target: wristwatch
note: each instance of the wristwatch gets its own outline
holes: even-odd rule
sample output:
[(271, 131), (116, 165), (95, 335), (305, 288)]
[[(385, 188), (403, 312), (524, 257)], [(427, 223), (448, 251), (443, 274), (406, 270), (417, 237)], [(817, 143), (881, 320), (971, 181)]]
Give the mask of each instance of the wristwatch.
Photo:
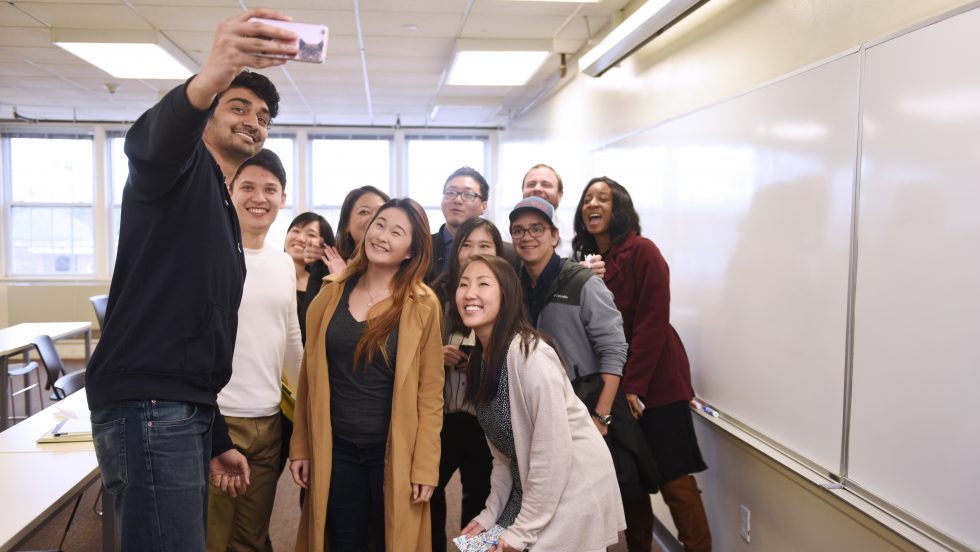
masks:
[(605, 426), (609, 426), (612, 421), (612, 414), (607, 414), (603, 415), (603, 414), (594, 413), (593, 416), (599, 423)]

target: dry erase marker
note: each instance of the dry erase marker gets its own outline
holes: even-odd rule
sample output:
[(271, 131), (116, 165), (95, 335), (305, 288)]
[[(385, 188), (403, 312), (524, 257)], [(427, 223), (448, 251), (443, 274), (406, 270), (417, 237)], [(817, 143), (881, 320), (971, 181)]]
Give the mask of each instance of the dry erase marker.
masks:
[(707, 405), (701, 404), (701, 410), (713, 417), (718, 418), (716, 417), (720, 417), (720, 414), (715, 410), (709, 406)]
[(54, 429), (52, 433), (54, 437), (59, 437), (67, 434), (67, 432), (62, 432), (60, 431), (67, 421), (66, 419), (59, 422)]

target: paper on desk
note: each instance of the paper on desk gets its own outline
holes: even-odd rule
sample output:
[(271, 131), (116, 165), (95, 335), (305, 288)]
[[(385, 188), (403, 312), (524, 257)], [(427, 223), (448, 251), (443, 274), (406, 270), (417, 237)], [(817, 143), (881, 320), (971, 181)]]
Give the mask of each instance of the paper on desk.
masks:
[(65, 408), (60, 404), (56, 404), (54, 407), (54, 414), (58, 419), (75, 420), (81, 420), (90, 421), (90, 413), (85, 402), (73, 408)]
[(84, 419), (70, 418), (64, 421), (60, 426), (57, 433), (60, 434), (81, 434), (85, 433), (90, 434), (92, 433), (91, 421), (87, 418)]

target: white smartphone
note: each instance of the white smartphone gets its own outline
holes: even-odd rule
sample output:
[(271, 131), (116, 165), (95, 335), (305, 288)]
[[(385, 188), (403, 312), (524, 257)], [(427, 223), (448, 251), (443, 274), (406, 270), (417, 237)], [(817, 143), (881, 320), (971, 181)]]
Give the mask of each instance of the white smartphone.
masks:
[(325, 59), (328, 36), (328, 29), (325, 25), (299, 23), (286, 21), (253, 17), (249, 20), (285, 29), (295, 33), (298, 37), (296, 42), (297, 52), (293, 57), (279, 54), (262, 54), (266, 57), (283, 58), (291, 60), (312, 63), (323, 63)]

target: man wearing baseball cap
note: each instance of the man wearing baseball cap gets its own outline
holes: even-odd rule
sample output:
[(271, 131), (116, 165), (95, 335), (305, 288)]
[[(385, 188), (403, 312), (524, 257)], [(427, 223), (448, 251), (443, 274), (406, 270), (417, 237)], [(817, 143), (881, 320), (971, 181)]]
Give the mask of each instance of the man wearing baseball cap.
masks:
[(554, 340), (565, 363), (568, 377), (574, 383), (581, 378), (597, 379), (596, 383), (601, 389), (594, 404), (586, 403), (592, 410), (593, 420), (602, 435), (607, 434), (613, 404), (627, 357), (627, 348), (621, 315), (614, 303), (613, 296), (601, 279), (585, 266), (569, 259), (563, 259), (554, 251), (559, 239), (559, 232), (554, 222), (554, 208), (548, 201), (532, 195), (519, 201), (511, 211), (509, 231), (517, 254), (523, 263), (520, 276), (531, 323), (540, 331)]

